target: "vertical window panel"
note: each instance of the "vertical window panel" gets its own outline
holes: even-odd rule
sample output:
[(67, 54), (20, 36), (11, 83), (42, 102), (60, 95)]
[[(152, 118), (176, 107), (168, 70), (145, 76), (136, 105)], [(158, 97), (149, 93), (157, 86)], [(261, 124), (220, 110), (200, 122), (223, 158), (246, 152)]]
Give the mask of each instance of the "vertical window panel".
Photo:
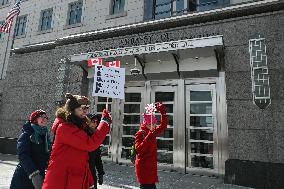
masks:
[(115, 14), (116, 14), (120, 13), (124, 11), (125, 1), (126, 0), (112, 0), (112, 12), (110, 13)]
[(82, 8), (83, 4), (82, 1), (79, 1), (71, 3), (69, 5), (68, 19), (69, 17), (68, 22), (69, 25), (80, 23), (81, 23), (82, 12)]
[(26, 24), (27, 20), (27, 16), (20, 16), (22, 17), (18, 17), (16, 22), (15, 31), (15, 36), (20, 36), (25, 34)]
[(48, 10), (43, 10), (41, 13), (40, 31), (42, 31), (46, 30), (51, 29), (51, 25), (52, 19), (53, 9), (46, 9)]

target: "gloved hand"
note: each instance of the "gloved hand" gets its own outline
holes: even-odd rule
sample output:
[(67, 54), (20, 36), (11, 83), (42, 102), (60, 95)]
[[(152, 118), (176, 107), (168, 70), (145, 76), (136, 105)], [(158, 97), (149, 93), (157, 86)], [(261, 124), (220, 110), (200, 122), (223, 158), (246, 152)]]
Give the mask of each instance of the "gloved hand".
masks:
[(107, 122), (110, 126), (112, 124), (112, 120), (111, 116), (110, 116), (108, 111), (105, 109), (103, 111), (101, 120)]
[(157, 110), (158, 111), (162, 114), (164, 114), (162, 115), (166, 114), (166, 106), (161, 103), (162, 102), (159, 102), (155, 103), (155, 106)]
[(99, 185), (102, 185), (103, 183), (103, 174), (99, 174), (101, 175), (98, 175), (98, 181)]
[(32, 183), (35, 188), (36, 189), (42, 189), (43, 181), (43, 177), (38, 173), (36, 174), (31, 177)]

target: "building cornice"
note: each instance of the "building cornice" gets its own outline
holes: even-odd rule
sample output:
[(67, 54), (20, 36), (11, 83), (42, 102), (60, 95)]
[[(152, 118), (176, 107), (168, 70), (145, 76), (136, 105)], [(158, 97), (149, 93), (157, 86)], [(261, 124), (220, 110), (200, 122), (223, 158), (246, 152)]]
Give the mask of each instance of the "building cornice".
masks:
[(264, 0), (250, 3), (243, 4), (231, 6), (219, 9), (182, 15), (159, 20), (156, 20), (132, 24), (95, 31), (77, 34), (64, 37), (58, 39), (53, 41), (42, 43), (26, 46), (19, 48), (12, 49), (12, 53), (19, 54), (32, 52), (53, 49), (58, 46), (68, 45), (76, 43), (92, 41), (100, 39), (104, 39), (135, 34), (143, 33), (175, 28), (179, 27), (188, 26), (196, 24), (200, 24), (228, 19), (237, 18), (247, 16), (284, 10), (284, 0)]

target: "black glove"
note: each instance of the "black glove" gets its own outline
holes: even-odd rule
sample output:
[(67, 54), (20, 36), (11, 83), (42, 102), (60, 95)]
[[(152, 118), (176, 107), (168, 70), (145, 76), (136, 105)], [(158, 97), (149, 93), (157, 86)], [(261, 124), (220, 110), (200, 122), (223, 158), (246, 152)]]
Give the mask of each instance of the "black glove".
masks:
[(98, 175), (98, 181), (99, 185), (102, 185), (103, 183), (103, 174), (99, 174), (101, 175)]
[(38, 173), (39, 174), (34, 174), (36, 175), (32, 176), (31, 181), (32, 179), (32, 183), (35, 188), (36, 189), (42, 189), (43, 181), (43, 177)]

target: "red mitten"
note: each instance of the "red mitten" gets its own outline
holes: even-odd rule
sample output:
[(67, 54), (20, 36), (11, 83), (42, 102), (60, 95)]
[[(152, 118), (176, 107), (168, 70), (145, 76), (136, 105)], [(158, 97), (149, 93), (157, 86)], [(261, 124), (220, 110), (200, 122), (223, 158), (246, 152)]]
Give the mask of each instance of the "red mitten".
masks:
[(103, 121), (107, 123), (109, 124), (107, 125), (111, 125), (112, 124), (112, 120), (111, 116), (110, 116), (108, 111), (105, 109), (104, 109), (102, 114), (102, 118), (101, 121)]
[(161, 103), (162, 102), (159, 102), (155, 103), (155, 106), (157, 110), (158, 111), (162, 114), (166, 114), (166, 106)]

